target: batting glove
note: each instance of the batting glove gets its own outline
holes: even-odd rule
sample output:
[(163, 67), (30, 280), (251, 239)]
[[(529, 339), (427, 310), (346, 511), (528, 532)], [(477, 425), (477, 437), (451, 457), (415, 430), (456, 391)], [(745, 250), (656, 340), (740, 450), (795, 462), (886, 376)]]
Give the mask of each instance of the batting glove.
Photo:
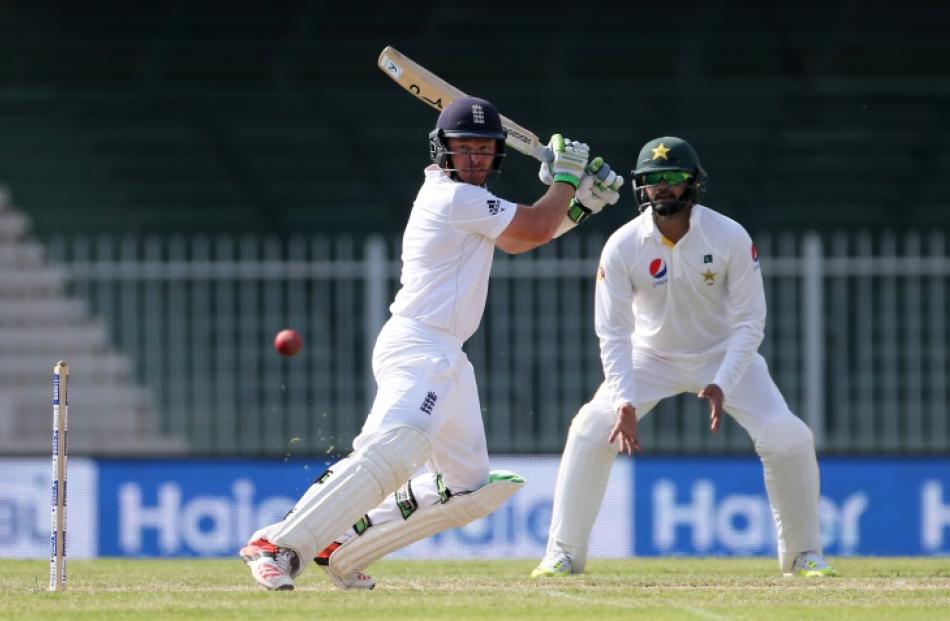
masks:
[(589, 158), (589, 148), (587, 144), (563, 138), (561, 134), (553, 134), (547, 148), (553, 155), (553, 161), (542, 163), (539, 173), (539, 178), (545, 183), (549, 185), (554, 182), (559, 181), (569, 183), (576, 189), (579, 185)]

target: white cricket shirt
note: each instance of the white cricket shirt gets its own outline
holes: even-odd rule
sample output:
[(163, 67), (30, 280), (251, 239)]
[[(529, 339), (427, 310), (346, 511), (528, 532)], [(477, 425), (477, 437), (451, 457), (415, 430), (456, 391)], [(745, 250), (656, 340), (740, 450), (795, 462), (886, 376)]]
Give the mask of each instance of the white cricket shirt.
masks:
[(723, 391), (727, 399), (763, 340), (766, 315), (764, 288), (755, 246), (745, 229), (735, 221), (702, 205), (692, 207), (689, 230), (675, 245), (663, 237), (655, 225), (651, 208), (616, 231), (608, 240), (603, 250), (596, 283), (595, 327), (599, 338), (606, 383), (615, 409), (627, 402), (636, 404), (636, 379), (633, 372), (632, 352), (634, 347), (674, 361), (695, 362), (697, 357), (725, 354), (714, 381)]
[(401, 286), (390, 309), (393, 315), (411, 318), (450, 333), (462, 343), (473, 334), (481, 320), (486, 302), (489, 276), (495, 248), (494, 241), (505, 229), (515, 215), (517, 205), (497, 197), (483, 187), (453, 181), (439, 166), (431, 165), (425, 169), (425, 180), (415, 200), (403, 238)]

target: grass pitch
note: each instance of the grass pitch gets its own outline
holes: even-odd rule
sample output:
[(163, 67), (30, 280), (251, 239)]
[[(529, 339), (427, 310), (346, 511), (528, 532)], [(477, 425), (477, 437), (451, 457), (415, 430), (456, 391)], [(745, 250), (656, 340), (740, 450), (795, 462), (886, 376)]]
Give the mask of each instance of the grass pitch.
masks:
[(772, 559), (665, 559), (592, 560), (585, 575), (535, 581), (528, 576), (536, 561), (383, 561), (370, 568), (379, 585), (371, 592), (338, 592), (314, 564), (299, 578), (295, 592), (267, 592), (257, 586), (240, 560), (70, 560), (68, 592), (48, 593), (48, 564), (40, 561), (0, 561), (0, 619), (84, 620), (195, 619), (273, 619), (279, 621), (323, 619), (365, 621), (384, 618), (388, 621), (489, 619), (496, 621), (539, 619), (552, 621), (597, 619), (703, 620), (908, 619), (950, 619), (950, 558), (858, 558), (832, 559), (844, 576), (831, 579), (781, 578)]

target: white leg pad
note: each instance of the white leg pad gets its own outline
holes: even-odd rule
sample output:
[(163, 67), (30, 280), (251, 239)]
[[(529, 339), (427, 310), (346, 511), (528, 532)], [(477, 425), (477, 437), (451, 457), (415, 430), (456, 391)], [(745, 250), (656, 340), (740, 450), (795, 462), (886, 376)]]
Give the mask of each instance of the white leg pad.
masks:
[(564, 452), (559, 466), (553, 504), (552, 518), (546, 552), (546, 558), (565, 552), (571, 557), (573, 572), (582, 572), (586, 563), (590, 535), (603, 500), (614, 460), (617, 454), (617, 447), (608, 443), (607, 439), (614, 422), (614, 417), (609, 408), (600, 407), (595, 400), (582, 407), (571, 424)]
[(819, 472), (815, 453), (812, 433), (801, 420), (793, 416), (788, 416), (769, 426), (756, 443), (756, 449), (762, 461), (765, 483), (775, 523), (778, 543), (778, 559), (781, 571), (785, 573), (791, 572), (794, 560), (801, 552), (810, 551), (821, 554), (820, 528), (818, 514), (820, 492), (819, 487)]
[(394, 551), (450, 528), (459, 527), (488, 515), (499, 507), (524, 484), (524, 479), (515, 473), (506, 471), (493, 471), (490, 475), (488, 484), (470, 493), (453, 494), (446, 502), (420, 508), (403, 519), (397, 519), (368, 528), (361, 536), (350, 537), (329, 557), (329, 565), (332, 570), (343, 575), (362, 570), (371, 563)]
[(428, 458), (430, 450), (427, 437), (419, 430), (409, 427), (399, 427), (380, 434), (350, 456), (338, 462), (313, 484), (282, 521), (264, 529), (262, 534), (272, 543), (278, 546), (293, 549), (301, 559), (311, 559), (367, 512), (377, 505), (415, 472)]

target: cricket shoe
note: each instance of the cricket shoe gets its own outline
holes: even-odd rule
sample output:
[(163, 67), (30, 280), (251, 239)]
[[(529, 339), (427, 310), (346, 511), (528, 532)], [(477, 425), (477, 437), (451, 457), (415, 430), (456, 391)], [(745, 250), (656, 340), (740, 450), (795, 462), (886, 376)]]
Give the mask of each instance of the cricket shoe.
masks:
[(546, 557), (541, 562), (531, 573), (531, 578), (548, 577), (561, 577), (573, 574), (572, 562), (570, 556), (564, 553), (560, 553), (552, 557)]
[(338, 542), (333, 542), (314, 558), (314, 562), (324, 570), (338, 588), (342, 590), (372, 590), (376, 585), (375, 580), (370, 576), (360, 571), (353, 571), (347, 574), (341, 574), (333, 569), (330, 565), (330, 557), (342, 544)]
[(249, 543), (241, 549), (240, 554), (242, 558), (248, 565), (255, 580), (261, 585), (270, 590), (294, 590), (294, 584), (292, 576), (297, 572), (299, 565), (297, 554), (289, 549), (279, 547), (262, 538)]
[(821, 555), (811, 551), (800, 553), (793, 564), (792, 573), (794, 575), (805, 577), (835, 577), (839, 575), (839, 572), (827, 563)]

